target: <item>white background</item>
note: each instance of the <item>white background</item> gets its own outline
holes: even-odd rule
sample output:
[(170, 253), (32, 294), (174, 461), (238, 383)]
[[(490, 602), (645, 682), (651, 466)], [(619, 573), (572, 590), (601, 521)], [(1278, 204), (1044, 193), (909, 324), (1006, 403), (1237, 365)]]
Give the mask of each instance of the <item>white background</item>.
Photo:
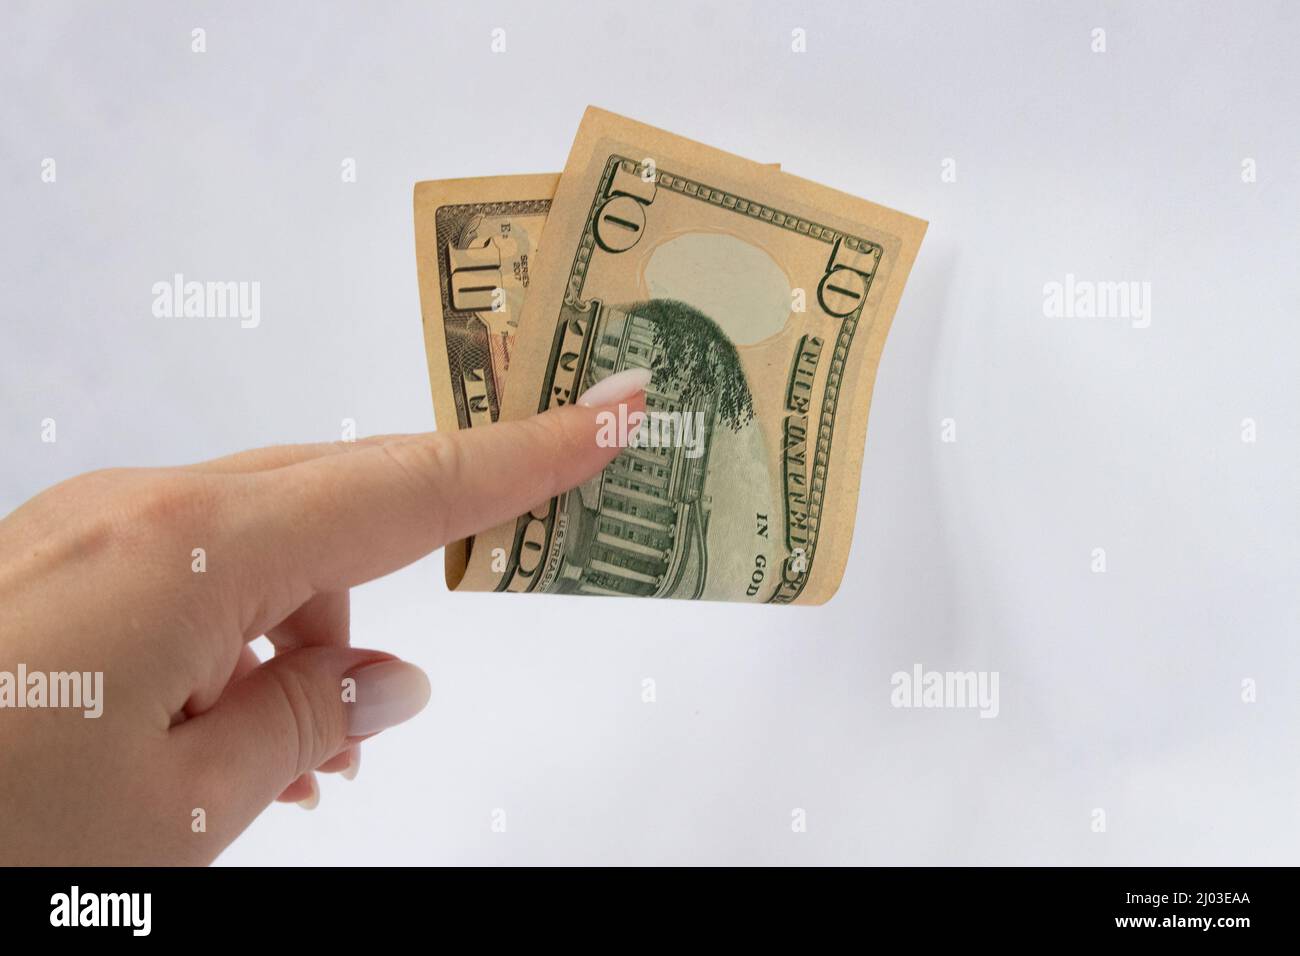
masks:
[[(1299, 15), (1288, 3), (1037, 3), (587, 3), (254, 3), (6, 4), (0, 48), (0, 513), (73, 473), (109, 465), (182, 463), (266, 443), (337, 439), (345, 417), (367, 433), (432, 427), (413, 254), (411, 187), (419, 179), (559, 170), (585, 105), (591, 102), (931, 220), (885, 351), (872, 407), (858, 519), (844, 588), (827, 607), (800, 609), (446, 594), (439, 554), (354, 593), (354, 643), (396, 652), (428, 669), (434, 698), (421, 717), (368, 743), (357, 781), (325, 777), (320, 809), (274, 806), (222, 856), (224, 863), (1298, 863), (1300, 675), (1297, 650), (1300, 139)], [(1000, 673), (1000, 715), (890, 707), (890, 675), (914, 666)], [(260, 281), (262, 324), (152, 317), (152, 284), (179, 272), (192, 279)], [(1086, 280), (1151, 282), (1153, 321), (1045, 318), (1042, 286), (1069, 273)], [(192, 28), (207, 29), (207, 53), (191, 53)], [(57, 419), (58, 443), (40, 442), (45, 417)], [(356, 158), (358, 182), (340, 182), (344, 158)], [(43, 158), (57, 160), (57, 183), (40, 181)], [(657, 681), (658, 702), (640, 702), (644, 677)], [(792, 29), (807, 30), (807, 53), (791, 52)], [(493, 28), (506, 29), (506, 53), (490, 52)], [(956, 420), (957, 442), (940, 442), (942, 419)], [(807, 811), (807, 833), (791, 832), (793, 809)], [(506, 810), (507, 832), (490, 832), (493, 809)], [(1105, 548), (1107, 573), (1092, 572), (1093, 548)], [(1258, 182), (1242, 183), (1245, 158), (1257, 160)], [(940, 181), (944, 158), (956, 160), (957, 182)], [(1242, 680), (1257, 681), (1257, 702), (1242, 702)], [(1106, 53), (1092, 52), (1094, 27), (1106, 29)], [(1245, 418), (1256, 420), (1258, 441), (1242, 442)]]

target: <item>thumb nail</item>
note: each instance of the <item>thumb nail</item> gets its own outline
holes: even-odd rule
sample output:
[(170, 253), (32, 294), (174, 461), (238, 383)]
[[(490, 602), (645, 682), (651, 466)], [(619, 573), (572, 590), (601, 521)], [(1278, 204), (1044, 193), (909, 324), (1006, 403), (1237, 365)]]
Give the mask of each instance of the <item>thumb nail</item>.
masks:
[(430, 699), (431, 689), (427, 676), (420, 668), (401, 660), (390, 660), (368, 665), (349, 672), (346, 676), (355, 680), (355, 699), (348, 704), (348, 736), (362, 736), (372, 734), (406, 721), (421, 711)]
[(652, 373), (649, 368), (629, 368), (604, 378), (585, 391), (577, 400), (576, 405), (587, 407), (598, 407), (630, 398), (644, 389), (651, 381)]

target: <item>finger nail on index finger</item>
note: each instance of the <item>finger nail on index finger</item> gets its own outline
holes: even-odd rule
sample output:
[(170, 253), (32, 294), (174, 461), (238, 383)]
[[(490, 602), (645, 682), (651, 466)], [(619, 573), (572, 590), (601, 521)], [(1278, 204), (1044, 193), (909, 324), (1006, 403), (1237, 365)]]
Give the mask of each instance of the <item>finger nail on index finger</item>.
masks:
[(576, 404), (585, 407), (596, 407), (627, 399), (646, 388), (652, 377), (651, 369), (644, 368), (630, 368), (606, 377), (592, 386), (578, 398)]

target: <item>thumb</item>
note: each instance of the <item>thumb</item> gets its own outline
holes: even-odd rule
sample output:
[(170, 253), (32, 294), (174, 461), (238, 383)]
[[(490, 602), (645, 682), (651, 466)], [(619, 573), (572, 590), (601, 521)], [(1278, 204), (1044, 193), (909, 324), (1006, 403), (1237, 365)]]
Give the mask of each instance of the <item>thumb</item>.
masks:
[(178, 749), (183, 773), (201, 793), (195, 793), (196, 805), (207, 807), (210, 830), (232, 839), (300, 775), (316, 768), (357, 740), (408, 720), (422, 710), (431, 696), (428, 678), (420, 668), (380, 652), (335, 646), (309, 646), (280, 654), (254, 669), (227, 690), (214, 708), (175, 727), (171, 733)]

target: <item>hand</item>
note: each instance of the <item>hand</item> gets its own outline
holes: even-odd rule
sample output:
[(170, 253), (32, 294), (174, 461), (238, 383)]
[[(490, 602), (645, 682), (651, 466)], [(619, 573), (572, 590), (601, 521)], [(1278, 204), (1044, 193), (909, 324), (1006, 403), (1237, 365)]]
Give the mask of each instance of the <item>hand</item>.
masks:
[[(360, 740), (417, 714), (431, 692), (424, 672), (383, 652), (350, 648), (348, 589), (402, 567), (446, 543), (502, 523), (599, 472), (619, 451), (596, 444), (598, 413), (622, 396), (603, 390), (602, 407), (566, 406), (528, 420), (460, 432), (386, 437), (350, 443), (272, 447), (182, 468), (106, 470), (77, 477), (42, 493), (0, 523), (0, 864), (190, 864), (211, 862), (274, 798), (311, 803), (318, 791), (313, 772), (355, 769)], [(84, 717), (86, 708), (16, 708), (14, 695), (30, 691), (15, 684), (20, 664), (29, 673), (103, 673), (98, 718)], [(275, 647), (275, 657), (262, 664), (247, 644), (265, 633)], [(639, 384), (629, 405), (644, 408)], [(199, 547), (207, 569), (195, 571)]]

